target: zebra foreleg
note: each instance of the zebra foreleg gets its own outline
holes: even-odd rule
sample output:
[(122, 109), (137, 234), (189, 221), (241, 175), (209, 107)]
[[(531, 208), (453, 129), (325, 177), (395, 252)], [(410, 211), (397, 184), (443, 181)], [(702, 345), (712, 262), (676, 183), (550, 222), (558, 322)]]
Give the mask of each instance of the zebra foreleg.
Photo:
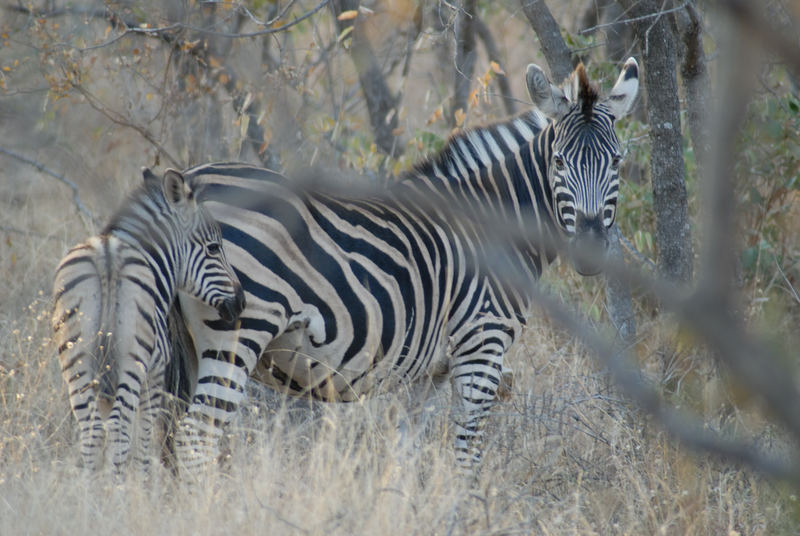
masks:
[(502, 367), (502, 354), (487, 348), (456, 358), (452, 370), (451, 377), (453, 402), (455, 438), (454, 442), (456, 461), (461, 472), (467, 476), (476, 476), (482, 455), (482, 447), (484, 432), (484, 424), (497, 397), (497, 392), (501, 383)]
[[(219, 454), (219, 444), (223, 434), (223, 430), (233, 419), (245, 395), (245, 387), (251, 367), (247, 367), (243, 358), (236, 354), (236, 343), (234, 340), (229, 350), (202, 350), (198, 371), (198, 379), (190, 407), (178, 426), (175, 445), (179, 466), (190, 473), (200, 470), (205, 466), (216, 461)], [(248, 349), (249, 363), (255, 364), (255, 358), (251, 357)]]

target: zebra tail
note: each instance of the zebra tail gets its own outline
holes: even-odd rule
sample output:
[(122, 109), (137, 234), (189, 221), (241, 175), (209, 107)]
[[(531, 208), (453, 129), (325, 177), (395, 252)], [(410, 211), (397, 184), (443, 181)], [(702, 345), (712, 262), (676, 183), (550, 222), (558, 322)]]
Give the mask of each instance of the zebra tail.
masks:
[(118, 271), (114, 266), (114, 254), (110, 251), (113, 247), (106, 238), (95, 259), (95, 267), (97, 271), (101, 304), (95, 341), (95, 347), (91, 353), (93, 358), (92, 369), (94, 373), (94, 385), (98, 407), (104, 419), (110, 413), (116, 394), (118, 382), (118, 360), (116, 355), (114, 327), (115, 323), (115, 317), (119, 312), (119, 297), (115, 295), (119, 288)]

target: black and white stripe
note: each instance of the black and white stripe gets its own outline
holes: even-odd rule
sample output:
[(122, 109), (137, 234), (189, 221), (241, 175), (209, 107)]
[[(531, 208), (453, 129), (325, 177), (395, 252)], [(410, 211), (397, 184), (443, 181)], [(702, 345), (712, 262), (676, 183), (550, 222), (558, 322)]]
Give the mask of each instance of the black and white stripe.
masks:
[[(267, 170), (236, 164), (202, 165), (185, 171), (186, 178), (220, 223), (227, 253), (248, 296), (238, 333), (218, 323), (201, 304), (181, 303), (182, 317), (193, 334), (200, 363), (191, 406), (178, 431), (178, 457), (185, 466), (200, 465), (215, 458), (222, 425), (230, 421), (243, 396), (249, 375), (283, 392), (328, 401), (351, 401), (403, 382), (448, 375), (460, 410), (456, 429), (455, 454), (461, 466), (470, 467), (479, 459), (481, 424), (494, 401), (501, 381), (504, 355), (519, 334), (530, 299), (485, 260), (497, 257), (533, 281), (553, 255), (540, 240), (549, 234), (582, 241), (584, 228), (591, 230), (593, 241), (602, 240), (614, 219), (619, 149), (613, 121), (628, 111), (638, 90), (636, 61), (630, 59), (608, 99), (597, 102), (581, 65), (564, 90), (549, 83), (537, 66), (528, 67), (528, 88), (538, 108), (505, 122), (456, 134), (439, 154), (419, 164), (383, 196), (339, 195), (292, 187), (292, 182)], [(494, 218), (510, 221), (535, 239), (497, 244), (500, 234), (485, 223)], [(576, 224), (607, 213), (601, 228)], [(453, 206), (472, 217), (448, 217)]]
[(135, 192), (102, 233), (71, 249), (57, 267), (54, 286), (53, 328), (63, 375), (68, 387), (70, 403), (79, 425), (82, 458), (86, 467), (96, 470), (104, 463), (104, 452), (118, 473), (129, 457), (137, 411), (142, 415), (136, 432), (138, 450), (136, 458), (144, 468), (148, 463), (151, 432), (162, 405), (165, 368), (169, 353), (166, 322), (176, 291), (180, 289), (214, 308), (228, 321), (233, 321), (244, 306), (242, 289), (224, 255), (219, 227), (203, 207), (196, 202), (192, 192), (178, 172), (169, 170), (161, 181), (146, 170), (144, 184)]

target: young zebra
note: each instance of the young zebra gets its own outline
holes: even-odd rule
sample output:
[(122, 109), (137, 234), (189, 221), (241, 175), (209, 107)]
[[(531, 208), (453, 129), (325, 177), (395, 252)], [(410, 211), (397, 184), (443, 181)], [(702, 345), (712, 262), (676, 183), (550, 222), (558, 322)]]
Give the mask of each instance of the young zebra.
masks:
[[(244, 395), (244, 386), (250, 376), (286, 393), (328, 401), (351, 401), (408, 382), (449, 376), (456, 406), (455, 453), (458, 464), (469, 471), (479, 460), (483, 424), (502, 384), (505, 355), (520, 333), (532, 296), (512, 280), (533, 282), (556, 254), (551, 242), (567, 241), (577, 252), (575, 268), (584, 275), (598, 273), (599, 264), (579, 253), (605, 252), (608, 230), (615, 221), (622, 151), (613, 125), (630, 110), (638, 90), (638, 67), (633, 57), (626, 62), (611, 92), (602, 99), (581, 64), (563, 87), (551, 84), (535, 64), (526, 71), (527, 86), (536, 108), (503, 122), (454, 135), (440, 152), (416, 166), (381, 196), (336, 195), (312, 190), (296, 191), (290, 182), (267, 170), (234, 164), (209, 164), (186, 170), (186, 176), (221, 225), (226, 251), (242, 282), (248, 301), (238, 332), (217, 323), (200, 304), (182, 304), (180, 315), (192, 332), (199, 362), (198, 377), (189, 409), (177, 433), (178, 460), (186, 467), (201, 466), (217, 456), (221, 427), (231, 419)], [(448, 218), (447, 211), (454, 207), (466, 210), (470, 217)], [(493, 226), (492, 220), (514, 227), (504, 235)]]
[(54, 285), (53, 329), (63, 376), (68, 387), (71, 406), (79, 425), (82, 458), (86, 467), (95, 471), (103, 465), (104, 457), (109, 458), (115, 472), (119, 473), (128, 460), (134, 432), (131, 425), (138, 420), (136, 462), (144, 470), (150, 459), (149, 446), (154, 424), (162, 407), (165, 367), (170, 356), (167, 335), (168, 312), (179, 289), (215, 308), (225, 323), (232, 324), (245, 305), (242, 287), (224, 255), (219, 227), (202, 205), (197, 202), (191, 189), (179, 172), (169, 169), (161, 180), (145, 169), (144, 183), (113, 217), (102, 233), (71, 249), (57, 267)]

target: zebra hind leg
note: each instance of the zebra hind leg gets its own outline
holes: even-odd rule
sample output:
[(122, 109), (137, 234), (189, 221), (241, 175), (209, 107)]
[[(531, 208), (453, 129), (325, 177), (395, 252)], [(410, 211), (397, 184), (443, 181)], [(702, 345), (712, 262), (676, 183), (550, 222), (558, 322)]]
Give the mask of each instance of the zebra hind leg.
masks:
[(88, 415), (79, 422), (80, 447), (80, 451), (82, 463), (85, 469), (94, 472), (98, 471), (102, 466), (104, 448), (106, 437), (106, 431), (103, 420), (97, 408), (96, 399), (92, 396), (86, 403), (90, 409)]
[(112, 469), (115, 475), (121, 475), (128, 461), (132, 443), (132, 433), (137, 418), (140, 396), (140, 392), (133, 390), (131, 386), (124, 388), (119, 386), (117, 392), (111, 412), (106, 420), (107, 440), (106, 457), (110, 459)]

